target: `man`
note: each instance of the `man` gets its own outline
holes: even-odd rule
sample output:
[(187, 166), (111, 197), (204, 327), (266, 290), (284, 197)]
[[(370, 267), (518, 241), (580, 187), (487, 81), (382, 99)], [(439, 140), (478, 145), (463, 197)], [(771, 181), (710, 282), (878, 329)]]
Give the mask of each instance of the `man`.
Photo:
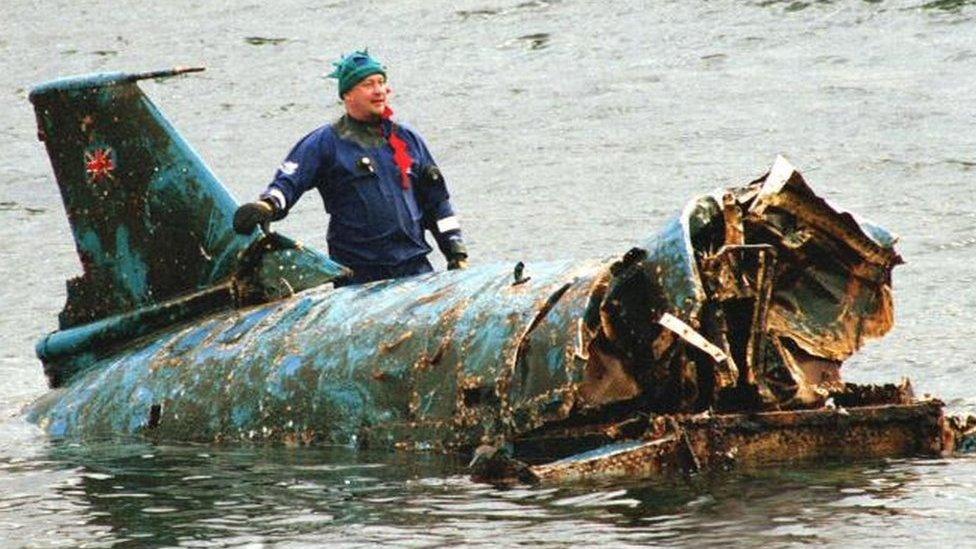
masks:
[(330, 257), (353, 270), (352, 278), (339, 284), (358, 284), (376, 280), (421, 274), (434, 270), (425, 256), (432, 250), (425, 238), (425, 230), (431, 231), (451, 270), (467, 266), (467, 252), (462, 240), (460, 225), (451, 205), (445, 183), (423, 139), (413, 129), (392, 121), (385, 67), (365, 51), (358, 51), (340, 58), (330, 76), (338, 80), (338, 90), (346, 113), (337, 121), (314, 130), (295, 145), (258, 201), (243, 205), (234, 214), (234, 228), (240, 234), (250, 234), (256, 226), (283, 218), (305, 191), (318, 188), (330, 217), (327, 238)]

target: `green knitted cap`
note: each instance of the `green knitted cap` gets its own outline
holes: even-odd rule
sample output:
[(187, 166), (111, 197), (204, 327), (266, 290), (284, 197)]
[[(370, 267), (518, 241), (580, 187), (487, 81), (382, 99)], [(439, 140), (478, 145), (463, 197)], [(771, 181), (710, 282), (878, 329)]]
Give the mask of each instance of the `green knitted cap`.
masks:
[(368, 54), (368, 50), (364, 49), (341, 57), (339, 61), (333, 63), (335, 69), (328, 76), (338, 80), (338, 94), (340, 98), (363, 79), (374, 74), (382, 74), (385, 78), (386, 74), (385, 68), (380, 62)]

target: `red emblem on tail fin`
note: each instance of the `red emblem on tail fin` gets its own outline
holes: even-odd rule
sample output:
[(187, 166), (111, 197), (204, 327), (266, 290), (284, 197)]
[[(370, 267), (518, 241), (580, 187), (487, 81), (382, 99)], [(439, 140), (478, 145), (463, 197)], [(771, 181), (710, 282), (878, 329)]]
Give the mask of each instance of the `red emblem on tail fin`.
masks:
[(87, 180), (91, 183), (97, 183), (103, 180), (110, 179), (114, 179), (113, 173), (115, 169), (114, 154), (110, 147), (102, 147), (89, 150), (84, 153), (86, 176)]

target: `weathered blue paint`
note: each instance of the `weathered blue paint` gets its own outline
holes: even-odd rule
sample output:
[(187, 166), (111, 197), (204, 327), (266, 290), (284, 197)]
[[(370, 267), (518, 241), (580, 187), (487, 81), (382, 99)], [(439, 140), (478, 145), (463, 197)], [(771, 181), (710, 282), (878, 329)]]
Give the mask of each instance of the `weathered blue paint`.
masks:
[[(152, 340), (100, 361), (47, 402), (35, 408), (32, 417), (53, 433), (65, 436), (139, 432), (147, 424), (152, 404), (162, 405), (161, 420), (152, 432), (167, 438), (202, 440), (266, 438), (340, 442), (401, 439), (397, 433), (414, 425), (439, 435), (427, 443), (469, 444), (499, 425), (498, 407), (486, 402), (479, 406), (464, 406), (463, 389), (494, 393), (501, 377), (521, 374), (525, 379), (505, 398), (514, 409), (534, 406), (532, 399), (555, 388), (569, 392), (582, 375), (582, 364), (567, 364), (577, 331), (571, 320), (581, 317), (589, 284), (599, 265), (566, 262), (531, 265), (532, 281), (512, 287), (510, 265), (486, 266), (472, 271), (433, 274), (406, 280), (333, 290), (326, 287), (309, 290), (284, 301), (213, 315), (203, 322), (155, 334)], [(563, 297), (571, 300), (570, 310), (547, 319), (534, 330), (532, 339), (546, 343), (529, 352), (519, 371), (512, 373), (513, 343), (539, 313), (539, 303), (567, 283), (573, 284)], [(533, 382), (526, 372), (546, 372), (541, 381)], [(463, 433), (469, 423), (473, 432)]]
[[(236, 236), (230, 225), (237, 204), (189, 145), (134, 83), (141, 78), (167, 75), (167, 70), (154, 73), (97, 75), (58, 80), (35, 88), (29, 97), (36, 107), (39, 131), (48, 148), (82, 263), (83, 276), (68, 282), (68, 299), (60, 318), (62, 330), (40, 341), (37, 350), (55, 387), (68, 381), (73, 373), (92, 366), (93, 356), (103, 356), (115, 347), (167, 326), (235, 305), (278, 298), (343, 276), (345, 270), (317, 251), (304, 248), (283, 237), (267, 240), (262, 249), (256, 249), (257, 237)], [(109, 161), (98, 164), (92, 154), (106, 151)]]
[(138, 250), (133, 249), (128, 230), (123, 225), (116, 230), (115, 246), (113, 256), (117, 259), (112, 268), (120, 274), (119, 284), (124, 287), (129, 295), (149, 297), (147, 283), (148, 268)]
[[(825, 204), (787, 163), (779, 159), (767, 176), (745, 186), (695, 198), (662, 230), (616, 262), (580, 261), (528, 263), (527, 282), (514, 283), (512, 265), (492, 265), (334, 290), (329, 283), (349, 272), (321, 253), (276, 234), (240, 238), (229, 227), (236, 202), (134, 82), (145, 75), (112, 74), (70, 79), (39, 86), (31, 94), (76, 240), (85, 275), (71, 282), (60, 330), (44, 338), (36, 349), (54, 386), (61, 386), (33, 406), (29, 417), (55, 436), (97, 436), (123, 433), (184, 440), (274, 440), (456, 448), (492, 443), (585, 437), (615, 440), (641, 433), (651, 413), (694, 413), (713, 408), (747, 410), (818, 406), (839, 386), (839, 365), (869, 337), (881, 336), (891, 325), (890, 270), (900, 261), (889, 235)], [(627, 453), (641, 443), (627, 441), (600, 451)], [(681, 321), (693, 335), (662, 322), (665, 317)]]
[(118, 72), (105, 73), (71, 76), (53, 80), (36, 86), (31, 91), (31, 95), (43, 95), (53, 92), (62, 92), (67, 91), (86, 90), (97, 87), (106, 87), (130, 81), (131, 75), (127, 73)]
[[(116, 73), (68, 78), (36, 86), (29, 95), (36, 109), (40, 136), (47, 146), (82, 263), (83, 276), (68, 282), (68, 300), (60, 319), (62, 329), (171, 300), (227, 280), (236, 263), (235, 257), (257, 238), (235, 235), (230, 224), (237, 204), (204, 163), (134, 82), (143, 77), (166, 76), (166, 71), (141, 75)], [(98, 163), (91, 155), (102, 151), (110, 161)]]
[(194, 318), (226, 307), (233, 302), (230, 285), (222, 285), (167, 302), (137, 309), (132, 311), (52, 333), (41, 339), (36, 346), (37, 355), (45, 364), (45, 369), (54, 387), (69, 381), (74, 374), (92, 365), (96, 360), (96, 354), (104, 355), (120, 345), (128, 344), (135, 338), (149, 334), (179, 322)]
[(651, 259), (660, 269), (658, 276), (663, 287), (667, 290), (666, 295), (673, 307), (681, 312), (683, 318), (694, 318), (705, 296), (701, 286), (696, 263), (695, 251), (691, 241), (692, 228), (690, 219), (695, 216), (699, 205), (697, 201), (689, 201), (681, 215), (673, 217), (659, 233), (653, 235), (642, 243), (641, 247), (647, 250)]

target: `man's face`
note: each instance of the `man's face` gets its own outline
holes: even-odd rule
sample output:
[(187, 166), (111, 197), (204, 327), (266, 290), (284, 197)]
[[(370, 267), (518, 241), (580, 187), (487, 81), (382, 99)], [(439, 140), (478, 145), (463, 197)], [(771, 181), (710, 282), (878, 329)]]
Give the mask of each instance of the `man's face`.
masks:
[(372, 121), (379, 120), (387, 108), (387, 101), (391, 91), (383, 74), (375, 74), (366, 77), (345, 93), (343, 100), (347, 113), (354, 118), (364, 121)]

